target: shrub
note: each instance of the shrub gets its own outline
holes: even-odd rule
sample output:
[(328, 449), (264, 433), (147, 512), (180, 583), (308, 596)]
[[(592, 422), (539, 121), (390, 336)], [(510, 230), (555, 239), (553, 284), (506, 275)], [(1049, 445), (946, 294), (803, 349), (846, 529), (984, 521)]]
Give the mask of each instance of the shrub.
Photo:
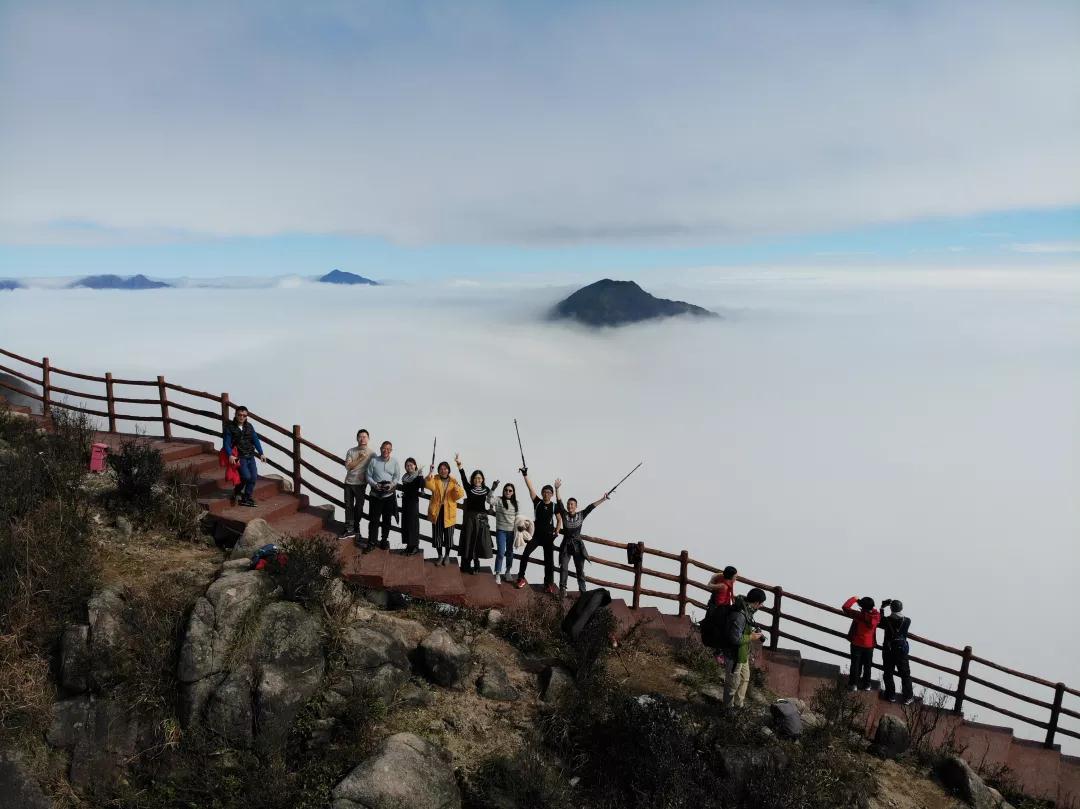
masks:
[(108, 463), (115, 473), (117, 480), (117, 499), (126, 504), (136, 506), (145, 506), (151, 501), (154, 488), (161, 478), (164, 470), (164, 464), (160, 451), (144, 440), (132, 439), (123, 441), (118, 452), (108, 454)]
[(515, 647), (525, 654), (555, 654), (561, 650), (562, 642), (560, 625), (563, 615), (561, 606), (554, 598), (534, 597), (521, 600), (505, 612), (502, 619), (496, 627), (496, 632)]
[(933, 767), (949, 756), (961, 753), (961, 748), (955, 737), (955, 729), (951, 728), (940, 739), (939, 728), (944, 727), (943, 722), (949, 713), (945, 707), (951, 698), (947, 693), (935, 691), (932, 694), (924, 688), (920, 694), (920, 699), (902, 708), (911, 739), (910, 752), (914, 758), (925, 765)]
[(182, 540), (190, 541), (201, 535), (206, 514), (198, 501), (196, 473), (189, 468), (183, 468), (177, 471), (165, 471), (159, 488), (160, 496), (156, 499), (153, 519), (156, 524)]
[(555, 765), (549, 761), (542, 750), (534, 745), (528, 744), (513, 756), (501, 755), (487, 759), (470, 782), (466, 784), (466, 796), (470, 804), (481, 809), (501, 809), (506, 806), (530, 807), (530, 809), (559, 809), (572, 805), (572, 792), (565, 777)]
[(80, 498), (79, 483), (86, 470), (92, 431), (84, 417), (68, 416), (61, 412), (56, 413), (53, 432), (41, 431), (30, 421), (0, 410), (0, 438), (7, 447), (0, 457), (0, 524), (5, 525), (15, 518), (28, 514), (49, 498), (76, 500)]
[(673, 658), (687, 667), (688, 671), (700, 682), (707, 683), (722, 684), (724, 677), (723, 669), (717, 664), (714, 651), (703, 645), (699, 637), (692, 633), (673, 649)]
[(857, 725), (865, 710), (865, 706), (851, 694), (844, 680), (839, 677), (819, 687), (811, 699), (810, 707), (823, 718), (822, 725), (810, 731), (810, 735), (819, 735), (828, 740), (839, 738), (846, 738), (851, 731), (860, 729)]
[(282, 567), (272, 566), (271, 575), (282, 588), (284, 599), (307, 605), (326, 602), (332, 583), (341, 577), (341, 566), (336, 542), (322, 537), (316, 537), (310, 539), (288, 538), (283, 541), (282, 546), (288, 555), (287, 562)]

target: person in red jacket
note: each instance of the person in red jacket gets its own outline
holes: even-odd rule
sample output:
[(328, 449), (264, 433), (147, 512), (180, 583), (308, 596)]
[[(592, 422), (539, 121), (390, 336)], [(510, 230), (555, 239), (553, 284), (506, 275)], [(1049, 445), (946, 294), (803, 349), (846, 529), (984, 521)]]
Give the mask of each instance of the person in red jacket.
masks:
[[(867, 691), (871, 689), (871, 681), (872, 659), (876, 641), (876, 630), (880, 621), (880, 613), (877, 609), (873, 598), (866, 596), (860, 598), (853, 596), (844, 602), (842, 609), (845, 614), (853, 619), (848, 634), (851, 645), (849, 683), (849, 689), (853, 691), (860, 689)], [(856, 611), (853, 607), (857, 602), (860, 609)]]

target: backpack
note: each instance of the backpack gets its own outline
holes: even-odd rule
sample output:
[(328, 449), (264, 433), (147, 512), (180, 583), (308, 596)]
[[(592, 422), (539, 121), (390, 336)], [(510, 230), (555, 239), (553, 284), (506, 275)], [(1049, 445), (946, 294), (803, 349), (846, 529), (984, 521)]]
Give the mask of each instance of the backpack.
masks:
[(266, 544), (257, 549), (251, 558), (250, 569), (263, 570), (272, 565), (279, 571), (284, 568), (287, 561), (287, 555), (277, 544)]
[(725, 639), (727, 632), (729, 619), (733, 612), (734, 605), (730, 604), (721, 605), (711, 601), (705, 615), (699, 625), (702, 643), (706, 646), (718, 651), (729, 646)]
[(901, 657), (907, 656), (910, 651), (910, 646), (907, 635), (910, 625), (910, 619), (905, 617), (890, 639), (886, 641), (885, 651), (894, 656)]

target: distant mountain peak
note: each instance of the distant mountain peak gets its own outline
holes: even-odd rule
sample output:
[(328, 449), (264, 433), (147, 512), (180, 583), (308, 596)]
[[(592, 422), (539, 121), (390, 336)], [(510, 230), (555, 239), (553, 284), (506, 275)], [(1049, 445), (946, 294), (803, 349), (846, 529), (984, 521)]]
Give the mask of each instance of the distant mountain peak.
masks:
[(338, 269), (334, 269), (317, 280), (321, 283), (325, 283), (351, 285), (379, 285), (378, 282), (360, 275)]
[(129, 277), (123, 277), (110, 274), (88, 276), (72, 283), (70, 288), (138, 290), (164, 288), (172, 287), (170, 283), (150, 280), (145, 275), (139, 274)]
[(645, 291), (636, 282), (603, 279), (580, 289), (557, 304), (550, 315), (555, 319), (570, 319), (592, 326), (619, 326), (653, 319), (684, 315), (691, 315), (699, 317), (719, 317), (714, 313), (701, 307), (684, 302), (658, 298)]
[(18, 281), (5, 279), (0, 279), (0, 290), (13, 290), (21, 288), (22, 286)]

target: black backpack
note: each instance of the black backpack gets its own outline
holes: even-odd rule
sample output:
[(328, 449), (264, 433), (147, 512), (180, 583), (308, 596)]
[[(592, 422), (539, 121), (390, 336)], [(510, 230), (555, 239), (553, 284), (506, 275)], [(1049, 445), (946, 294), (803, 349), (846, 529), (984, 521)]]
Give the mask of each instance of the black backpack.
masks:
[(898, 627), (896, 627), (890, 637), (886, 640), (885, 649), (892, 655), (900, 657), (907, 656), (910, 651), (910, 645), (907, 636), (911, 621), (905, 616)]
[(706, 646), (718, 651), (728, 646), (726, 639), (728, 620), (733, 611), (734, 605), (727, 604), (721, 605), (711, 601), (699, 626), (702, 642)]

